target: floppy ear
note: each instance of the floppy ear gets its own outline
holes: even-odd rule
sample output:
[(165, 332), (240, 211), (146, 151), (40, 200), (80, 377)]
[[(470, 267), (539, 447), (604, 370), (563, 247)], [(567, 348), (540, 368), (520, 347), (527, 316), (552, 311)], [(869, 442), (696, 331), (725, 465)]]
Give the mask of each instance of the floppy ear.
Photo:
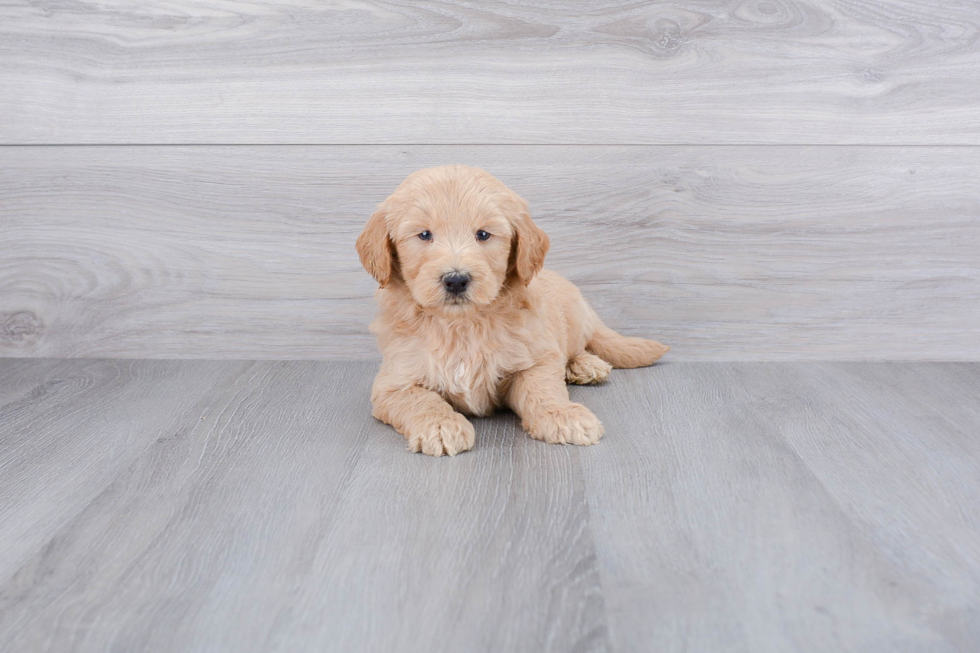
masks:
[(524, 285), (528, 285), (535, 275), (542, 269), (545, 257), (550, 247), (550, 241), (545, 232), (535, 225), (531, 219), (527, 203), (514, 193), (508, 204), (508, 213), (515, 232), (514, 257), (514, 266), (517, 276)]
[(392, 276), (393, 258), (392, 244), (390, 240), (386, 219), (386, 210), (382, 205), (369, 219), (363, 231), (357, 240), (356, 246), (362, 265), (379, 283), (382, 289), (388, 284)]

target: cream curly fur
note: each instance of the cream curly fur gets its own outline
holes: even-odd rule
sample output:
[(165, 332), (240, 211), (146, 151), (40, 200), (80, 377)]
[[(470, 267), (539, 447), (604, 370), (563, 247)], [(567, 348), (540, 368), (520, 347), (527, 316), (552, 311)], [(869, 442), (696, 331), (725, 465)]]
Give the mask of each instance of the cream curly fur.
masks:
[[(550, 443), (595, 444), (603, 436), (603, 425), (589, 409), (570, 401), (565, 383), (589, 384), (604, 381), (612, 367), (638, 367), (652, 364), (669, 348), (655, 341), (625, 337), (605, 327), (574, 285), (555, 273), (541, 269), (550, 244), (546, 234), (531, 221), (526, 202), (487, 172), (462, 165), (419, 170), (408, 177), (370, 218), (356, 245), (362, 263), (380, 284), (378, 316), (371, 326), (384, 358), (372, 391), (373, 415), (405, 435), (410, 451), (449, 456), (474, 447), (475, 430), (463, 414), (487, 415), (500, 406), (512, 407), (530, 436)], [(464, 294), (452, 296), (443, 283), (444, 275), (459, 271), (471, 277)], [(479, 230), (491, 235), (483, 241), (476, 236)]]

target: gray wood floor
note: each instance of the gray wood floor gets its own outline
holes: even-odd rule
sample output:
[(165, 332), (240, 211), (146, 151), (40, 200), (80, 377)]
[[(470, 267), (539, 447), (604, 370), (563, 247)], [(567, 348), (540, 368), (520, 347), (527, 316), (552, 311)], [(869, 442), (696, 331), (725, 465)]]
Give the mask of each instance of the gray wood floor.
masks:
[(368, 415), (372, 363), (0, 359), (0, 643), (9, 651), (586, 651), (976, 651), (980, 636), (980, 365), (968, 363), (667, 363), (645, 370), (617, 371), (604, 387), (571, 389), (574, 398), (592, 407), (608, 427), (605, 440), (592, 449), (546, 445), (523, 437), (512, 414), (477, 420), (477, 448), (450, 460), (408, 454), (400, 437)]

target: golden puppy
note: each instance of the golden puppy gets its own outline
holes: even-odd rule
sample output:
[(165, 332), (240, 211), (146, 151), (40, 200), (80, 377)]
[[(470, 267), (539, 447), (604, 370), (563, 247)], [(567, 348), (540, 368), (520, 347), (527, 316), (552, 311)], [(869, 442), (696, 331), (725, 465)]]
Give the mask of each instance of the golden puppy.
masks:
[(406, 436), (410, 451), (449, 456), (474, 447), (475, 429), (462, 414), (487, 415), (503, 404), (517, 412), (530, 436), (549, 443), (596, 444), (605, 429), (591, 410), (570, 401), (565, 383), (587, 384), (605, 381), (612, 367), (631, 368), (653, 364), (669, 348), (655, 341), (625, 337), (605, 327), (574, 285), (555, 273), (541, 269), (550, 243), (545, 233), (532, 222), (526, 202), (491, 175), (480, 169), (457, 165), (419, 170), (408, 177), (369, 219), (356, 244), (362, 265), (380, 283), (378, 316), (371, 326), (384, 358), (372, 390), (373, 415)]

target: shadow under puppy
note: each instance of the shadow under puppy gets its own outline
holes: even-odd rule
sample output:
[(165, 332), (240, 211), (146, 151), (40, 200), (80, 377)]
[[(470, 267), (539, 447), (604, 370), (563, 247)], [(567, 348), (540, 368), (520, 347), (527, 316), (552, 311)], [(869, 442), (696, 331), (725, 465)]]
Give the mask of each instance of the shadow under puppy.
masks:
[(510, 406), (531, 437), (551, 443), (596, 444), (604, 433), (603, 425), (589, 409), (570, 400), (565, 383), (587, 384), (605, 381), (612, 367), (629, 368), (651, 365), (669, 348), (655, 341), (622, 336), (605, 326), (572, 283), (542, 267), (550, 243), (545, 233), (532, 222), (526, 202), (494, 177), (481, 169), (455, 165), (421, 170), (410, 175), (369, 219), (356, 245), (363, 266), (379, 283), (379, 314), (371, 326), (384, 358), (372, 390), (373, 415), (406, 436), (410, 451), (432, 455), (455, 454), (474, 447), (474, 426), (461, 414), (488, 415), (498, 406)]

